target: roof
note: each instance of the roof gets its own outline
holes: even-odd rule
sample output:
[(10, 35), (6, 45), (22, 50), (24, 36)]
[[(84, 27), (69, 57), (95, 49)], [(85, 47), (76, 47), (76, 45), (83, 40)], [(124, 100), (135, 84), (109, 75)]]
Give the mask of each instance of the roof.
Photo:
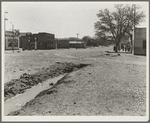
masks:
[(14, 35), (14, 32), (6, 30), (5, 32), (5, 36), (9, 36), (10, 37)]
[(54, 37), (54, 34), (44, 32), (40, 32), (38, 33), (39, 35), (48, 36), (53, 35)]
[(135, 29), (146, 29), (146, 27), (135, 27)]
[(23, 32), (23, 34), (21, 31), (19, 36), (21, 37), (22, 36), (26, 36), (27, 34), (27, 32)]
[(84, 41), (69, 41), (69, 43), (75, 44), (76, 43), (84, 43)]

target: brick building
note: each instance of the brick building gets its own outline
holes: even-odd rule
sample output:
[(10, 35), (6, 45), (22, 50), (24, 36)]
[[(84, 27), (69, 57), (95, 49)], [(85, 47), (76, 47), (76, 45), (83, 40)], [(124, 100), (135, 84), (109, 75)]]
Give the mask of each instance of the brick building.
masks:
[(22, 48), (25, 49), (55, 49), (56, 47), (56, 40), (55, 42), (54, 37), (55, 39), (54, 34), (46, 33), (39, 33), (37, 34), (33, 34), (20, 37), (20, 39), (22, 42)]
[[(22, 48), (22, 42), (21, 37), (26, 36), (29, 34), (28, 32), (20, 32), (19, 39), (20, 40), (19, 47)], [(30, 34), (31, 34), (32, 33), (30, 33)]]
[(146, 28), (135, 28), (134, 34), (133, 49), (133, 54), (136, 55), (146, 55)]
[(57, 46), (58, 50), (60, 48), (69, 48), (69, 40), (57, 40)]

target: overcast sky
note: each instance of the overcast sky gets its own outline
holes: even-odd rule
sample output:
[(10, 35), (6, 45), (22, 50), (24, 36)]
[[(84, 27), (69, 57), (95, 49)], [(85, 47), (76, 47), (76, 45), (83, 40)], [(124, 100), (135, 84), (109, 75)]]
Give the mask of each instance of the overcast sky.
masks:
[[(86, 35), (93, 37), (95, 33), (94, 24), (94, 23), (98, 21), (96, 14), (100, 11), (98, 10), (107, 8), (111, 11), (112, 10), (114, 10), (114, 4), (118, 4), (120, 2), (67, 2), (2, 2), (2, 16), (4, 15), (4, 11), (8, 11), (8, 14), (5, 14), (8, 21), (6, 21), (6, 29), (9, 30), (12, 28), (12, 24), (9, 22), (13, 23), (15, 28), (20, 30), (20, 32), (31, 32), (33, 33), (44, 32), (56, 34), (55, 35), (56, 38), (74, 37), (78, 36), (75, 34), (79, 33), (79, 38), (81, 38), (84, 36), (88, 36)], [(141, 5), (142, 6), (141, 10), (146, 12), (147, 14), (148, 10), (148, 2), (140, 2), (142, 3), (137, 2), (137, 4)], [(146, 27), (147, 25), (147, 20), (139, 25), (141, 27)], [(128, 4), (132, 4), (131, 2)], [(127, 2), (124, 3), (127, 4)]]

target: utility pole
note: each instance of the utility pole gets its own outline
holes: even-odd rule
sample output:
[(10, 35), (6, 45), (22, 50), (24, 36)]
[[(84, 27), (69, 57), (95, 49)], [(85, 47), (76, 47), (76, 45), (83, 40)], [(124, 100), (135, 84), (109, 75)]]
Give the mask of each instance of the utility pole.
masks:
[(136, 6), (134, 6), (133, 11), (133, 32), (132, 45), (132, 51), (131, 51), (134, 56), (134, 47), (135, 35), (135, 18), (136, 10)]
[(56, 50), (57, 48), (57, 46), (58, 40), (59, 39), (55, 40)]
[(35, 36), (35, 50), (37, 50), (37, 44), (36, 40), (37, 38)]
[(15, 37), (14, 30), (14, 25), (12, 23), (12, 38), (13, 36), (12, 45), (12, 50), (14, 54), (14, 35)]
[[(79, 33), (77, 33), (77, 47), (78, 45), (78, 37)], [(76, 49), (77, 49), (77, 48), (76, 47)]]
[(30, 35), (29, 37), (29, 41), (28, 39), (29, 45), (29, 50), (31, 50), (31, 48), (30, 41), (31, 43), (30, 39)]
[(8, 14), (8, 12), (4, 12), (4, 35), (5, 47), (5, 51), (6, 49), (6, 41), (5, 37), (6, 33), (6, 20), (7, 20), (9, 19), (5, 18), (5, 14)]
[(78, 37), (79, 33), (77, 33), (77, 40), (78, 42)]

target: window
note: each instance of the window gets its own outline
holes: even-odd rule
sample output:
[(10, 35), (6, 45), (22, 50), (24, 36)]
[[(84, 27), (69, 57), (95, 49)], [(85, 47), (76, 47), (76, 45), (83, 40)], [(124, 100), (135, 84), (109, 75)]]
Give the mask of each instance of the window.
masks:
[(9, 42), (8, 45), (8, 47), (12, 47), (12, 43)]
[(143, 49), (146, 49), (146, 40), (143, 40)]
[(15, 38), (13, 42), (14, 46), (14, 47), (18, 47), (18, 40), (16, 39)]
[(8, 47), (12, 47), (12, 39), (8, 39)]

